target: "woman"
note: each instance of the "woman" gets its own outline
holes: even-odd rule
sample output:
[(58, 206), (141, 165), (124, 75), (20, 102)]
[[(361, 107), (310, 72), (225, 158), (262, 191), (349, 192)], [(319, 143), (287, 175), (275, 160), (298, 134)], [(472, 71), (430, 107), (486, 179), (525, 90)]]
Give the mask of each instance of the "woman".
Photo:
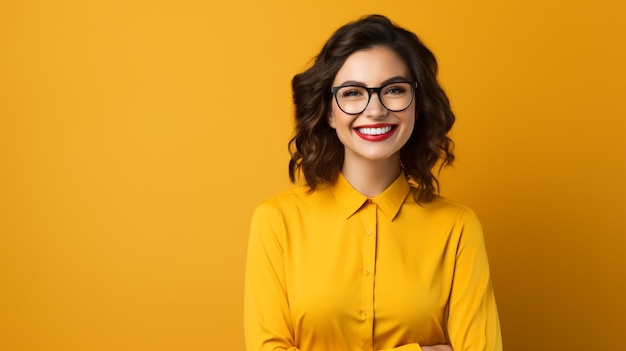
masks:
[(431, 171), (436, 163), (449, 166), (453, 161), (452, 142), (446, 135), (455, 121), (448, 99), (436, 80), (437, 64), (433, 55), (414, 34), (395, 25), (383, 16), (373, 15), (341, 27), (328, 41), (310, 69), (295, 76), (292, 83), (296, 118), (296, 133), (291, 142), (290, 178), (294, 182), (300, 173), (307, 184), (269, 198), (257, 207), (252, 219), (246, 276), (245, 303), (245, 335), (248, 350), (332, 351), (347, 350), (501, 350), (500, 330), (480, 223), (471, 210), (435, 195), (439, 183)]

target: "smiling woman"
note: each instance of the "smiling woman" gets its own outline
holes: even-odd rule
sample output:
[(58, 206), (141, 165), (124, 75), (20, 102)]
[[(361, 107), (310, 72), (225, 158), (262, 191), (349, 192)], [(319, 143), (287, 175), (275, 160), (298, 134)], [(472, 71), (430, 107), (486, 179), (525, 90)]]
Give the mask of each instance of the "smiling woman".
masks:
[(364, 351), (377, 350), (502, 350), (500, 329), (480, 223), (472, 210), (436, 195), (438, 182), (431, 169), (440, 160), (444, 166), (453, 163), (452, 142), (447, 135), (454, 122), (448, 99), (436, 80), (437, 64), (433, 55), (414, 34), (395, 25), (384, 16), (373, 15), (343, 26), (329, 39), (311, 68), (295, 76), (292, 83), (296, 115), (296, 135), (291, 141), (290, 175), (293, 182), (300, 172), (307, 183), (266, 200), (258, 206), (252, 218), (246, 276), (245, 303), (245, 335), (248, 350)]

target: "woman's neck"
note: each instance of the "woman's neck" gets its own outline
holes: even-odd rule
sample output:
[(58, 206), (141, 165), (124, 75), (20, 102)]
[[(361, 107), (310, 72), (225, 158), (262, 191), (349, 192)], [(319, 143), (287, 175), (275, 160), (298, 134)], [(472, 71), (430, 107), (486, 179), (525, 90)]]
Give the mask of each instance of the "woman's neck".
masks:
[(371, 197), (378, 195), (384, 191), (388, 186), (392, 184), (401, 172), (401, 167), (399, 158), (392, 157), (392, 158), (378, 161), (364, 160), (352, 160), (349, 162), (344, 161), (342, 169), (342, 174), (346, 179), (357, 191), (366, 196)]

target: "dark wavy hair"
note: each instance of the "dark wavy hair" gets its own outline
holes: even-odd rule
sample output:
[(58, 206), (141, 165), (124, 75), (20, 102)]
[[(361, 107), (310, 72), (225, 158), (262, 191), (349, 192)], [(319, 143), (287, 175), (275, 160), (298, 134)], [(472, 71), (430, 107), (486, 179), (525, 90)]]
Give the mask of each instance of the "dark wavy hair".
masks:
[(401, 161), (404, 172), (418, 184), (415, 200), (419, 202), (429, 202), (439, 189), (439, 183), (432, 171), (437, 162), (441, 161), (439, 170), (452, 164), (454, 160), (453, 142), (447, 135), (455, 120), (448, 98), (436, 79), (438, 66), (434, 55), (415, 34), (396, 25), (382, 15), (371, 15), (345, 25), (338, 29), (326, 43), (310, 68), (303, 72), (294, 76), (292, 83), (296, 125), (294, 137), (289, 141), (289, 149), (291, 157), (289, 164), (289, 174), (291, 181), (295, 183), (298, 170), (302, 173), (311, 191), (315, 190), (318, 185), (335, 183), (343, 164), (344, 148), (338, 138), (334, 129), (329, 126), (327, 119), (332, 107), (331, 85), (337, 73), (349, 56), (357, 51), (380, 46), (391, 49), (405, 62), (414, 79), (418, 82), (415, 105), (416, 113), (416, 120), (413, 132), (406, 144), (401, 148)]

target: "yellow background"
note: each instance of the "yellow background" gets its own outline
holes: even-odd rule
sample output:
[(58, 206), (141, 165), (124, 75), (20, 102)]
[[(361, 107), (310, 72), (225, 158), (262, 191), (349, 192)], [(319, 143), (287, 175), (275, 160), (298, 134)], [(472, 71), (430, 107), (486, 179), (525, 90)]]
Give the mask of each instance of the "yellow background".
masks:
[(440, 59), (441, 77), (459, 120), (452, 133), (457, 143), (457, 167), (442, 174), (442, 194), (473, 207), (482, 219), (491, 261), (506, 350), (626, 350), (626, 3), (622, 1), (359, 1), (4, 1), (0, 5), (0, 350), (242, 350), (242, 288), (249, 217), (254, 206), (264, 198), (288, 187), (286, 146), (291, 130), (290, 78), (303, 69), (338, 25), (376, 11), (417, 32)]

